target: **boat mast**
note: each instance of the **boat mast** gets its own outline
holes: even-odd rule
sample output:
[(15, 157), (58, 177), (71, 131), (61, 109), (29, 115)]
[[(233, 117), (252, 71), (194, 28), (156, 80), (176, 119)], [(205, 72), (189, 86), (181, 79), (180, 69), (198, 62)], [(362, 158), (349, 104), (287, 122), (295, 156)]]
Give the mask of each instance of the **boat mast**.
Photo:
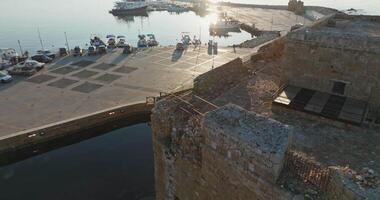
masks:
[(202, 32), (202, 27), (200, 26), (199, 39), (200, 43), (202, 44), (201, 40)]
[(44, 50), (44, 46), (43, 43), (40, 32), (39, 27), (38, 30), (38, 34), (41, 46), (42, 50)]
[(69, 52), (70, 50), (69, 45), (67, 37), (67, 33), (65, 32), (64, 32), (66, 43), (66, 45)]
[(22, 49), (20, 40), (18, 40), (18, 44), (20, 49), (21, 55), (23, 55), (23, 50)]

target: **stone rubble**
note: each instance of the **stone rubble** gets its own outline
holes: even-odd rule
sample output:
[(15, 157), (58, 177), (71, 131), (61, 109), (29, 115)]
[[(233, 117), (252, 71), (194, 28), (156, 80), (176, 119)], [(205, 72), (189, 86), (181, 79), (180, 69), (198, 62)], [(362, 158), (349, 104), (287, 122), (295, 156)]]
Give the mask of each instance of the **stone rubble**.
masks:
[(379, 176), (374, 170), (367, 167), (364, 167), (361, 171), (357, 172), (358, 171), (353, 170), (346, 166), (342, 170), (345, 175), (349, 177), (348, 178), (357, 184), (361, 189), (372, 188), (374, 189), (380, 186), (380, 178)]

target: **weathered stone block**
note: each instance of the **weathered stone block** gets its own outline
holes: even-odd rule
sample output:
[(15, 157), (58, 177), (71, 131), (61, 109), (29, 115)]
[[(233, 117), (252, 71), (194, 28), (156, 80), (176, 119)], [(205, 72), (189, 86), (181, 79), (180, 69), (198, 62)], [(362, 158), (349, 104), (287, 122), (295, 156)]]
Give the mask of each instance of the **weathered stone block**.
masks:
[[(209, 138), (204, 141), (214, 141), (224, 147), (223, 152), (240, 150), (238, 151), (242, 152), (238, 162), (246, 163), (246, 168), (249, 168), (250, 164), (255, 166), (256, 170), (262, 170), (262, 173), (268, 174), (267, 179), (274, 182), (276, 181), (282, 168), (285, 153), (292, 141), (293, 129), (288, 126), (276, 121), (245, 110), (235, 105), (230, 104), (211, 112), (205, 115), (203, 129), (204, 137)], [(212, 143), (204, 144), (212, 147)], [(224, 156), (228, 159), (227, 152)]]

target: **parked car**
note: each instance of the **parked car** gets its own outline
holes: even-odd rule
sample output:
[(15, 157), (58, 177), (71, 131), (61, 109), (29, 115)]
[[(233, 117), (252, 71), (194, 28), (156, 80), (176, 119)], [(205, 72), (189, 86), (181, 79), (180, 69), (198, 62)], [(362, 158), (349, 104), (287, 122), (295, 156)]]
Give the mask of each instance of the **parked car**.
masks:
[(12, 64), (11, 62), (7, 60), (2, 60), (0, 57), (0, 70), (6, 69), (7, 68), (13, 65)]
[(31, 59), (42, 63), (49, 63), (53, 61), (51, 60), (54, 60), (46, 55), (42, 54), (39, 54), (32, 56)]
[(27, 60), (23, 62), (22, 62), (15, 66), (22, 67), (24, 67), (33, 68), (38, 71), (42, 69), (43, 67), (44, 69), (45, 63), (43, 63), (33, 60)]
[(96, 49), (94, 46), (90, 46), (88, 49), (88, 53), (86, 54), (91, 55), (96, 55), (97, 54)]
[(302, 23), (298, 23), (292, 26), (290, 31), (292, 31), (302, 28), (304, 25)]
[(176, 46), (176, 50), (181, 51), (185, 49), (185, 46), (183, 42), (178, 42)]
[(5, 71), (0, 71), (0, 82), (3, 83), (7, 83), (12, 81), (13, 79), (11, 75), (10, 75)]
[(126, 45), (123, 50), (124, 55), (125, 54), (129, 54), (133, 52), (133, 47), (132, 49), (131, 45), (127, 44)]
[(49, 50), (39, 50), (38, 49), (37, 54), (42, 54), (47, 56), (52, 59), (55, 59), (56, 58), (56, 54), (52, 52)]
[(82, 56), (83, 54), (83, 49), (81, 47), (77, 46), (74, 48), (73, 55), (74, 57), (78, 56)]
[(8, 69), (8, 73), (11, 75), (16, 75), (29, 76), (33, 75), (38, 71), (34, 68), (25, 66), (15, 65), (17, 66), (11, 67), (12, 68)]
[(107, 53), (107, 50), (105, 45), (100, 45), (97, 50), (99, 54), (103, 54)]
[(66, 48), (60, 48), (59, 51), (59, 56), (62, 56), (60, 57), (68, 55), (68, 52)]

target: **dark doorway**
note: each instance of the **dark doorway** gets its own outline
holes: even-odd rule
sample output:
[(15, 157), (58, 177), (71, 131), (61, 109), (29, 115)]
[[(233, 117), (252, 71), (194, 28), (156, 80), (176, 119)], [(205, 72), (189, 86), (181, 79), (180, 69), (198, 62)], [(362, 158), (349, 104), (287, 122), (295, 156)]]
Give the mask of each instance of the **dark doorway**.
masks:
[(332, 91), (334, 94), (343, 95), (345, 94), (346, 83), (338, 81), (334, 81)]

